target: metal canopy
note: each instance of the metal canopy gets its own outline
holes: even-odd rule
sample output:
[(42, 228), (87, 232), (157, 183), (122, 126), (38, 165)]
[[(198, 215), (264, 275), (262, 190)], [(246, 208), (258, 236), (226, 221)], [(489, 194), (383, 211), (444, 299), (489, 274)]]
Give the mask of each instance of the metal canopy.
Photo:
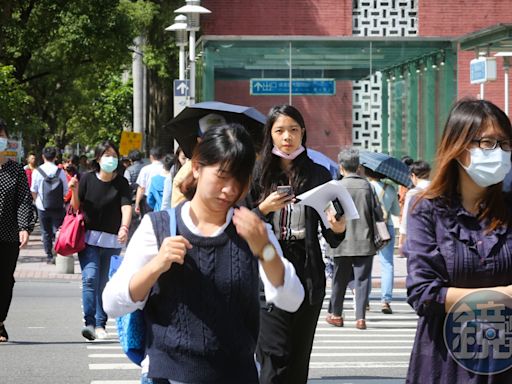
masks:
[(498, 24), (493, 26), (465, 35), (460, 38), (459, 37), (460, 49), (465, 51), (472, 50), (495, 52), (512, 52), (512, 24)]
[(371, 73), (406, 64), (453, 48), (452, 40), (433, 38), (397, 38), (335, 37), (299, 36), (206, 36), (201, 37), (205, 64), (215, 69), (215, 79), (224, 78), (243, 79), (262, 76), (267, 77), (283, 75), (290, 70), (290, 61), (294, 75), (301, 74), (305, 76), (314, 75), (342, 80), (358, 80), (366, 77)]

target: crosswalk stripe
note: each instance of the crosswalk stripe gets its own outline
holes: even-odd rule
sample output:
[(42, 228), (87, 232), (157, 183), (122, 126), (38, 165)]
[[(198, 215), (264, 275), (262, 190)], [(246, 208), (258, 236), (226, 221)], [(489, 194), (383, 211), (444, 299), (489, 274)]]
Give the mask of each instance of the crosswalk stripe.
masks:
[(91, 384), (140, 384), (140, 380), (93, 380), (95, 381), (91, 381)]
[(120, 354), (114, 353), (100, 353), (96, 354), (89, 354), (88, 357), (91, 358), (124, 358), (127, 356), (123, 353), (118, 353)]
[(322, 369), (343, 368), (364, 368), (368, 369), (377, 368), (379, 369), (384, 368), (407, 368), (409, 363), (403, 362), (371, 362), (310, 362), (310, 368)]
[(397, 350), (402, 349), (411, 351), (411, 345), (403, 346), (392, 346), (394, 347), (386, 346), (349, 346), (351, 347), (343, 346), (333, 346), (329, 345), (331, 346), (315, 346), (315, 350), (333, 350), (340, 349), (349, 350), (347, 349), (354, 350), (360, 349), (369, 350), (367, 349), (376, 350), (391, 350), (389, 349)]
[(103, 345), (90, 345), (92, 346), (87, 346), (87, 349), (98, 350), (111, 350), (116, 349), (121, 350), (122, 347), (119, 345), (107, 345), (109, 346)]
[(92, 370), (140, 370), (140, 368), (138, 365), (131, 363), (120, 363), (104, 364), (99, 363), (95, 364), (89, 364), (89, 369)]
[(317, 353), (313, 352), (310, 357), (354, 357), (358, 356), (367, 357), (376, 357), (381, 356), (385, 357), (394, 356), (410, 356), (410, 352), (405, 353), (399, 352), (386, 352), (382, 353), (364, 352), (360, 353), (356, 352), (348, 352), (340, 353), (336, 352), (324, 353)]
[[(316, 344), (352, 344), (355, 342), (352, 340), (315, 340)], [(381, 340), (383, 341), (387, 344), (393, 343), (394, 344), (402, 344), (407, 343), (412, 345), (413, 341), (413, 340), (409, 338), (405, 338), (402, 340)], [(359, 340), (356, 342), (364, 344), (369, 343), (374, 343), (380, 340), (371, 339), (373, 340)], [(316, 349), (319, 346), (315, 346)], [(390, 347), (385, 347), (388, 348), (392, 348)], [(364, 348), (368, 348), (370, 347), (366, 347)]]

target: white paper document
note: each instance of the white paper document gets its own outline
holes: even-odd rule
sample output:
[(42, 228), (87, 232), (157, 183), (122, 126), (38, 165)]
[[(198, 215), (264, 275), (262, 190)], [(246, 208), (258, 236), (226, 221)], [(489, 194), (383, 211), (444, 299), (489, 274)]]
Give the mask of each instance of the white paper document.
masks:
[(295, 197), (300, 200), (297, 204), (301, 204), (309, 206), (315, 209), (320, 216), (326, 228), (330, 227), (327, 217), (324, 211), (325, 208), (328, 203), (336, 198), (338, 198), (343, 208), (345, 219), (348, 220), (359, 219), (359, 215), (352, 199), (345, 187), (340, 184), (340, 182), (336, 180), (332, 180), (299, 195)]

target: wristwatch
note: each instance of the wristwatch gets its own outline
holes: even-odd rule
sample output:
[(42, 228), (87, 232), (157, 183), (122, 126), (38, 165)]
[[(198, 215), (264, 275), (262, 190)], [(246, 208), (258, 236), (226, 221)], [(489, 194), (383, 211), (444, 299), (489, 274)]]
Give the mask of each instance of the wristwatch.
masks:
[(267, 243), (263, 248), (261, 252), (261, 255), (260, 260), (267, 262), (271, 261), (275, 258), (276, 254), (276, 251), (274, 247), (271, 243)]

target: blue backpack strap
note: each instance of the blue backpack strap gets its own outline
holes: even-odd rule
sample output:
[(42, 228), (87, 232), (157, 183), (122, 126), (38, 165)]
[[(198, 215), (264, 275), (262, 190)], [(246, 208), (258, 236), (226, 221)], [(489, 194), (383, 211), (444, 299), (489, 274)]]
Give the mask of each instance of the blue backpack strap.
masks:
[(168, 208), (166, 210), (169, 216), (169, 220), (170, 224), (169, 229), (170, 227), (170, 235), (171, 237), (176, 236), (177, 232), (176, 219), (175, 208)]

